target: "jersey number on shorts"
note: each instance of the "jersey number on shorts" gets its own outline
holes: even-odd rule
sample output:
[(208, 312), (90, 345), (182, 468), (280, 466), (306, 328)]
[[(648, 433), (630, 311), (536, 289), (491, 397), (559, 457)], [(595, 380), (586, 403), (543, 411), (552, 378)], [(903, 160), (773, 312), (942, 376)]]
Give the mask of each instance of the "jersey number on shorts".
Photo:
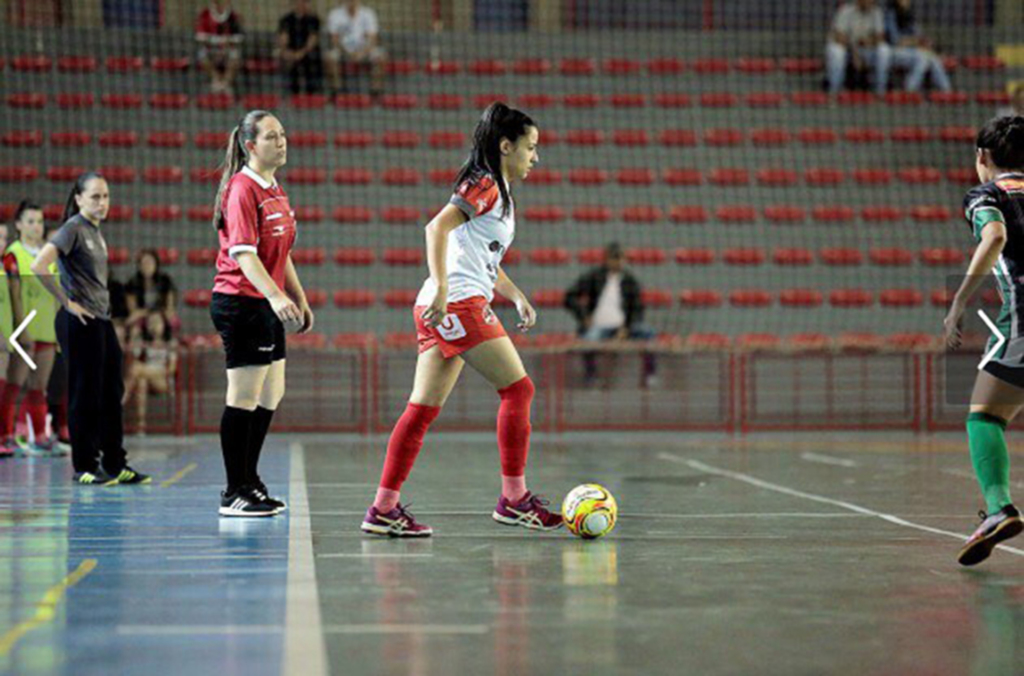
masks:
[(441, 323), (437, 327), (438, 333), (447, 341), (454, 341), (466, 336), (467, 332), (460, 320), (459, 317), (453, 314), (448, 314)]

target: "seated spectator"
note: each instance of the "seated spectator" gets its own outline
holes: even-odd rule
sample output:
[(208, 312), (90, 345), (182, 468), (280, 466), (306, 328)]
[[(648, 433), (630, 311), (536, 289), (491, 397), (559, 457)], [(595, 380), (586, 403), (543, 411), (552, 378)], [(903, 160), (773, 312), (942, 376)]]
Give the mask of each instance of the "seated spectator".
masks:
[(385, 50), (379, 46), (379, 23), (376, 13), (358, 0), (347, 0), (343, 5), (332, 10), (328, 17), (328, 33), (330, 37), (331, 48), (328, 54), (328, 67), (335, 92), (340, 90), (341, 78), (349, 67), (369, 66), (372, 70), (372, 92), (378, 96), (383, 90), (384, 70), (387, 56)]
[(293, 0), (293, 11), (280, 19), (278, 30), (278, 53), (289, 81), (289, 88), (292, 94), (321, 92), (323, 82), (323, 62), (319, 43), (320, 19), (310, 8), (308, 0)]
[(1010, 104), (1000, 108), (997, 112), (997, 116), (1024, 116), (1024, 80), (1017, 80), (1009, 82), (1007, 86), (1007, 91), (1010, 97)]
[(227, 93), (233, 95), (234, 81), (241, 64), (241, 49), (243, 38), (240, 15), (231, 8), (230, 0), (211, 0), (209, 7), (201, 11), (197, 19), (195, 38), (199, 45), (197, 59), (200, 65), (210, 78), (210, 91), (214, 93)]
[(132, 328), (129, 346), (129, 353), (132, 361), (128, 369), (123, 404), (127, 404), (134, 394), (136, 403), (137, 423), (136, 430), (139, 435), (145, 435), (147, 426), (147, 412), (148, 398), (150, 394), (162, 395), (168, 393), (171, 389), (177, 369), (177, 344), (172, 335), (171, 328), (160, 311), (152, 310), (146, 313), (143, 323)]
[(845, 85), (847, 67), (852, 64), (854, 71), (863, 72), (869, 68), (873, 69), (873, 83), (875, 91), (880, 95), (886, 93), (892, 56), (891, 48), (884, 41), (884, 20), (882, 11), (873, 0), (857, 0), (842, 5), (835, 16), (826, 50), (826, 66), (829, 92), (836, 95)]
[[(564, 304), (577, 320), (577, 334), (582, 340), (596, 342), (600, 341), (649, 340), (654, 338), (656, 334), (651, 328), (642, 323), (644, 308), (641, 295), (641, 286), (635, 276), (624, 267), (625, 260), (621, 246), (613, 242), (606, 246), (604, 264), (581, 275), (566, 292)], [(584, 379), (587, 384), (593, 383), (596, 373), (596, 353), (584, 353)], [(644, 384), (649, 384), (653, 379), (656, 367), (653, 355), (644, 354)]]
[(908, 91), (914, 92), (920, 90), (925, 74), (929, 75), (933, 86), (940, 91), (950, 91), (952, 87), (941, 58), (934, 50), (931, 41), (923, 35), (917, 23), (912, 7), (912, 0), (891, 0), (885, 16), (886, 41), (892, 46), (892, 65), (896, 67), (904, 67), (908, 70), (904, 87)]
[(137, 259), (137, 271), (124, 286), (125, 300), (128, 312), (127, 323), (131, 329), (142, 322), (143, 318), (153, 311), (161, 312), (171, 329), (176, 332), (180, 325), (180, 320), (176, 312), (177, 289), (170, 276), (161, 271), (158, 253), (150, 248), (139, 252)]

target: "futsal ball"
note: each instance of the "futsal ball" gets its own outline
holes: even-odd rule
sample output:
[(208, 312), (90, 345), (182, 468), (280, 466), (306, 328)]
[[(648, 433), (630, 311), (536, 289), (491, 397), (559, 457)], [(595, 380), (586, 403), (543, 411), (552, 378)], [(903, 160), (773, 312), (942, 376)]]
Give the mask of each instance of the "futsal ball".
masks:
[(585, 539), (592, 539), (601, 537), (612, 531), (616, 523), (618, 510), (616, 500), (605, 487), (597, 484), (583, 484), (571, 490), (563, 500), (562, 513), (566, 526), (571, 533)]

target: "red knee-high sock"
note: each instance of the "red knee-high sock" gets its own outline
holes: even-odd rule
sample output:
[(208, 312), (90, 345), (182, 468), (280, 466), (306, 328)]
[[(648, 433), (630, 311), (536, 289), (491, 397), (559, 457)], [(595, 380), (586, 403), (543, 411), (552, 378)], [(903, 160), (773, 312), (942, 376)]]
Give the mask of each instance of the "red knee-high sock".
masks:
[(408, 476), (422, 447), (424, 437), (430, 425), (440, 413), (440, 407), (422, 405), (409, 402), (405, 411), (396, 424), (389, 439), (386, 458), (380, 482), (380, 487), (397, 493)]
[[(523, 477), (525, 473), (531, 429), (530, 419), (532, 402), (535, 390), (532, 380), (527, 376), (511, 385), (498, 391), (501, 401), (497, 422), (497, 436), (503, 477)], [(522, 498), (522, 495), (505, 495), (510, 499)], [(524, 484), (516, 482), (520, 487)]]
[(5, 385), (0, 396), (0, 437), (5, 439), (9, 437), (13, 436), (15, 423), (15, 406), (20, 388), (17, 384), (5, 381)]
[(30, 417), (34, 434), (37, 440), (41, 439), (45, 436), (46, 430), (46, 424), (47, 406), (45, 396), (42, 390), (29, 390), (26, 394), (23, 405), (24, 409)]

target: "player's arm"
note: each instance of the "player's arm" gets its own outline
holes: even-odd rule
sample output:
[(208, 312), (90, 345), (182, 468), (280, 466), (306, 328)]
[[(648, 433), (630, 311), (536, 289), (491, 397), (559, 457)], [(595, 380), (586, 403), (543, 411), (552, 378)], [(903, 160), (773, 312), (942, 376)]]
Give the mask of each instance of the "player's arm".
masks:
[(305, 293), (298, 276), (294, 263), (290, 254), (289, 254), (286, 265), (285, 272), (285, 290), (288, 295), (297, 305), (302, 316), (302, 326), (299, 333), (305, 333), (311, 330), (314, 322), (314, 318)]
[(503, 296), (514, 303), (521, 318), (521, 322), (517, 325), (520, 330), (525, 332), (535, 325), (537, 318), (536, 312), (526, 295), (512, 281), (499, 264), (495, 289)]
[(985, 280), (988, 274), (996, 264), (1006, 244), (1007, 234), (1005, 223), (1001, 220), (991, 220), (983, 224), (980, 235), (980, 242), (970, 262), (965, 276), (954, 296), (950, 309), (944, 322), (947, 346), (958, 347), (961, 340), (959, 324), (964, 311)]
[(3, 260), (4, 271), (7, 277), (12, 314), (12, 321), (15, 328), (21, 325), (25, 315), (24, 308), (22, 304), (21, 283), (16, 257), (9, 253), (4, 255)]
[(294, 303), (277, 285), (269, 274), (255, 251), (239, 251), (233, 256), (246, 278), (270, 303), (273, 310), (280, 320), (286, 323), (301, 324), (302, 316), (298, 308)]
[(448, 278), (446, 261), (449, 234), (468, 220), (465, 214), (459, 207), (448, 203), (425, 227), (427, 261), (431, 279), (437, 287), (437, 293), (434, 299), (423, 313), (422, 317), (428, 326), (436, 326), (442, 321), (446, 313), (448, 289)]

